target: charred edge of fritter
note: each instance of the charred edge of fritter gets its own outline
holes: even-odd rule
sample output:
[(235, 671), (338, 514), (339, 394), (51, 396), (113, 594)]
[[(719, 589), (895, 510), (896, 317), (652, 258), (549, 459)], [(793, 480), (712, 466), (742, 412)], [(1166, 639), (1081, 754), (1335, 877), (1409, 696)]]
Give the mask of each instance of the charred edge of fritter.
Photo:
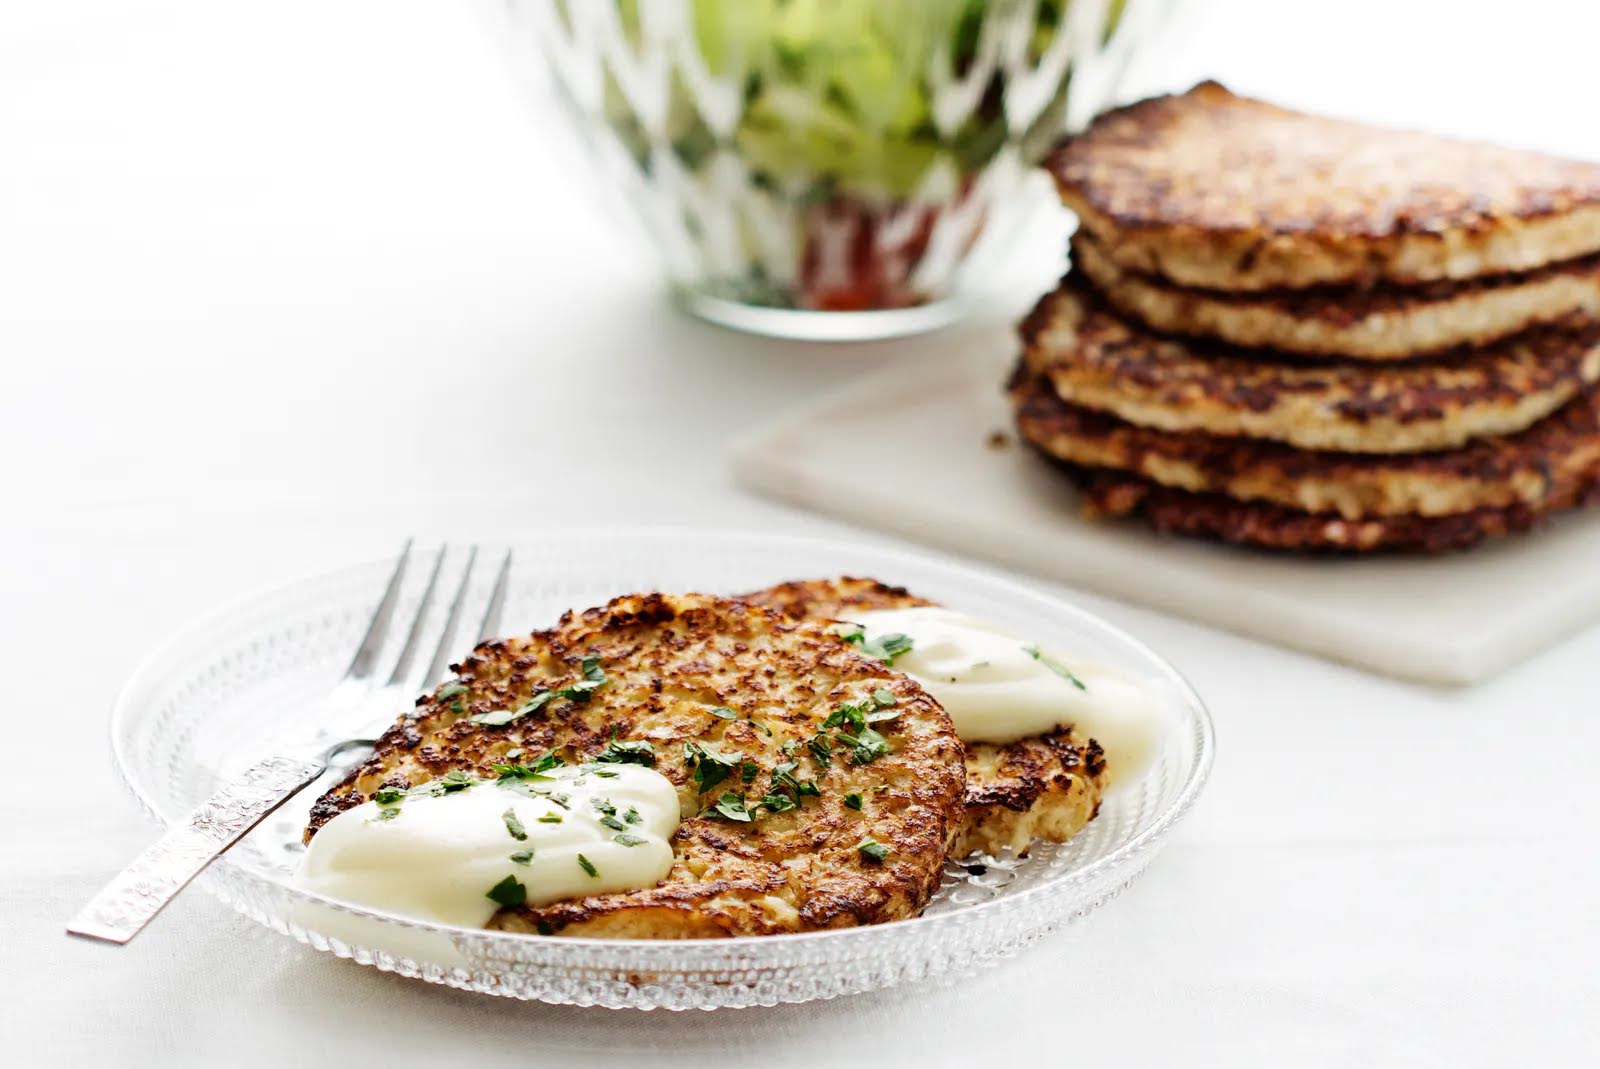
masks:
[[(1362, 425), (1382, 419), (1405, 425), (1442, 420), (1474, 406), (1515, 405), (1533, 394), (1583, 389), (1600, 373), (1600, 322), (1577, 317), (1532, 329), (1508, 340), (1447, 359), (1407, 363), (1398, 367), (1286, 356), (1199, 339), (1176, 339), (1124, 319), (1080, 279), (1069, 275), (1062, 287), (1043, 298), (1077, 302), (1082, 313), (1072, 330), (1077, 343), (1070, 354), (1057, 354), (1041, 349), (1043, 327), (1025, 339), (1030, 364), (1048, 376), (1075, 374), (1075, 369), (1149, 390), (1171, 390), (1181, 386), (1220, 406), (1241, 411), (1268, 412), (1284, 397), (1326, 392), (1337, 396), (1327, 407), (1342, 417)], [(1475, 371), (1465, 382), (1442, 385), (1428, 376)], [(1194, 371), (1175, 377), (1173, 363), (1194, 361)], [(1324, 369), (1327, 380), (1303, 380), (1313, 369)], [(1286, 372), (1302, 380), (1276, 378)]]
[(1478, 439), (1459, 449), (1406, 454), (1369, 454), (1305, 450), (1272, 440), (1233, 438), (1199, 432), (1176, 432), (1142, 427), (1108, 413), (1061, 401), (1046, 380), (1019, 364), (1009, 385), (1022, 438), (1049, 454), (1041, 439), (1057, 434), (1113, 444), (1126, 452), (1129, 470), (1136, 470), (1147, 460), (1181, 460), (1195, 465), (1215, 480), (1268, 466), (1285, 478), (1336, 478), (1357, 473), (1397, 473), (1446, 476), (1499, 483), (1530, 472), (1546, 478), (1548, 492), (1559, 491), (1563, 483), (1583, 478), (1594, 465), (1566, 466), (1561, 461), (1582, 456), (1600, 442), (1600, 390), (1591, 389), (1552, 415), (1523, 431), (1500, 438)]
[(1070, 725), (1011, 744), (991, 744), (998, 752), (997, 771), (1004, 781), (991, 784), (968, 782), (965, 802), (969, 810), (982, 807), (997, 807), (1025, 813), (1047, 792), (1069, 786), (1075, 773), (1098, 781), (1106, 771), (1105, 752), (1096, 740), (1079, 741)]
[(1436, 554), (1470, 548), (1488, 539), (1522, 533), (1537, 527), (1558, 512), (1600, 503), (1600, 480), (1588, 480), (1569, 495), (1540, 509), (1519, 505), (1502, 508), (1487, 507), (1439, 517), (1411, 515), (1347, 519), (1335, 513), (1308, 513), (1273, 504), (1245, 502), (1214, 493), (1194, 493), (1165, 487), (1123, 472), (1090, 468), (1049, 459), (1078, 487), (1088, 519), (1138, 516), (1161, 533), (1213, 539), (1256, 549), (1338, 555), (1375, 552)]
[(871, 611), (885, 607), (928, 606), (935, 603), (910, 593), (906, 587), (887, 584), (870, 577), (843, 576), (833, 579), (791, 580), (760, 590), (738, 595), (739, 600), (797, 619), (833, 619), (850, 610)]
[[(1090, 245), (1113, 273), (1131, 283), (1151, 287), (1179, 300), (1190, 296), (1221, 305), (1229, 305), (1241, 308), (1271, 306), (1286, 319), (1313, 320), (1335, 327), (1350, 327), (1375, 314), (1401, 313), (1509, 288), (1535, 285), (1562, 275), (1600, 275), (1600, 253), (1548, 264), (1527, 271), (1498, 273), (1459, 280), (1440, 280), (1408, 284), (1391, 283), (1364, 289), (1342, 284), (1327, 283), (1295, 289), (1221, 290), (1182, 285), (1160, 275), (1117, 264), (1102, 248), (1099, 240), (1081, 230), (1070, 239), (1074, 263), (1081, 261), (1077, 249)], [(1449, 348), (1415, 354), (1417, 358), (1439, 359), (1453, 354)]]

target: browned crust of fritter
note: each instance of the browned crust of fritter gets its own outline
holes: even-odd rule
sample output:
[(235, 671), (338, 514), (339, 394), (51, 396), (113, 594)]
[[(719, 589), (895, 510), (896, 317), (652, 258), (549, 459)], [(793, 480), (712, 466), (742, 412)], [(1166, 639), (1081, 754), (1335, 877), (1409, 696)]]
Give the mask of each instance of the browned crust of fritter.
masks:
[(1276, 350), (1280, 353), (1380, 361), (1402, 361), (1446, 352), (1457, 347), (1486, 345), (1534, 326), (1558, 322), (1575, 313), (1600, 318), (1600, 255), (1549, 266), (1525, 273), (1464, 281), (1372, 288), (1227, 293), (1177, 286), (1157, 276), (1124, 269), (1082, 230), (1072, 240), (1072, 261), (1118, 311), (1157, 331), (1219, 340), (1238, 346)]
[(1160, 335), (1116, 313), (1074, 273), (1041, 300), (1019, 328), (1029, 369), (1048, 378), (1063, 401), (1115, 414), (1132, 423), (1167, 430), (1270, 439), (1307, 449), (1368, 453), (1408, 453), (1457, 448), (1474, 438), (1517, 433), (1554, 412), (1600, 377), (1600, 322), (1578, 320), (1535, 329), (1510, 340), (1449, 359), (1393, 365), (1272, 359), (1270, 354)]
[(1142, 428), (1110, 415), (1063, 403), (1045, 381), (1019, 367), (1009, 386), (1020, 436), (1048, 457), (1083, 466), (1127, 471), (1167, 487), (1201, 493), (1220, 493), (1239, 500), (1267, 502), (1310, 512), (1334, 512), (1346, 518), (1410, 515), (1436, 516), (1517, 505), (1543, 510), (1600, 475), (1600, 392), (1591, 391), (1521, 434), (1476, 441), (1459, 450), (1387, 456), (1302, 451), (1278, 443)]
[[(1008, 744), (964, 743), (966, 758), (965, 813), (950, 853), (957, 858), (978, 852), (995, 854), (1007, 846), (1020, 855), (1034, 838), (1065, 843), (1097, 814), (1109, 775), (1099, 742), (1079, 738), (1070, 725)], [(931, 601), (873, 579), (844, 577), (787, 582), (744, 596), (748, 600), (798, 618), (833, 620), (848, 619), (852, 611), (861, 612), (931, 605)]]
[(1574, 488), (1570, 496), (1537, 509), (1519, 505), (1501, 509), (1485, 508), (1443, 517), (1387, 516), (1347, 519), (1336, 514), (1305, 512), (1257, 502), (1243, 502), (1218, 494), (1197, 494), (1165, 487), (1126, 473), (1061, 465), (1078, 487), (1086, 514), (1091, 518), (1138, 516), (1160, 532), (1215, 540), (1269, 550), (1342, 553), (1401, 552), (1439, 553), (1469, 548), (1485, 540), (1529, 531), (1558, 511), (1600, 503), (1600, 488), (1593, 484)]
[[(571, 763), (595, 757), (613, 736), (652, 743), (657, 769), (678, 787), (683, 812), (699, 815), (713, 799), (698, 795), (682, 755), (685, 742), (700, 742), (756, 762), (760, 771), (748, 790), (763, 793), (785, 742), (793, 741), (802, 766), (796, 775), (817, 780), (821, 797), (803, 799), (800, 808), (739, 824), (691, 814), (673, 836), (674, 865), (658, 887), (500, 912), (493, 927), (612, 937), (680, 937), (771, 934), (877, 923), (917, 915), (940, 884), (944, 855), (959, 818), (964, 783), (961, 745), (944, 711), (911, 679), (857, 653), (822, 623), (792, 620), (744, 602), (705, 595), (642, 594), (618, 598), (601, 608), (567, 614), (550, 630), (481, 645), (456, 671), (469, 690), (463, 699), (426, 696), (380, 739), (373, 757), (315, 803), (307, 838), (324, 822), (383, 786), (416, 785), (456, 769), (484, 777), (516, 747), (531, 755), (553, 749)], [(859, 767), (842, 756), (821, 768), (806, 746), (838, 703), (863, 700), (879, 687), (894, 693), (901, 715), (878, 726), (891, 745), (889, 754)], [(598, 656), (608, 681), (585, 703), (560, 699), (503, 727), (471, 723), (471, 714), (521, 706), (535, 689), (555, 689), (577, 682), (586, 656)], [(890, 848), (881, 865), (861, 855), (857, 845), (868, 835)], [(708, 711), (717, 705), (732, 708), (741, 718), (726, 720)], [(861, 812), (843, 805), (847, 792), (863, 795)], [(713, 789), (716, 794), (739, 785), (731, 780)]]
[(1254, 290), (1387, 281), (1410, 283), (1526, 270), (1600, 252), (1600, 166), (1531, 152), (1308, 115), (1233, 94), (1212, 81), (1179, 95), (1156, 97), (1107, 113), (1056, 149), (1046, 162), (1063, 200), (1120, 264), (1188, 285), (1225, 290)]

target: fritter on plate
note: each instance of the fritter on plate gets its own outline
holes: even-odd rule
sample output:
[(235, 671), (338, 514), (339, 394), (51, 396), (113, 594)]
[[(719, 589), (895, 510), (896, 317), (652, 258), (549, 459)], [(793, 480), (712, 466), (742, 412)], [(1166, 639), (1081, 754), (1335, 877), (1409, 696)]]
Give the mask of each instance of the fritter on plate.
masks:
[(1257, 290), (1329, 284), (1414, 283), (1528, 270), (1600, 252), (1600, 165), (1490, 145), (1309, 115), (1232, 94), (1212, 81), (1180, 95), (1157, 97), (1103, 114), (1085, 132), (1064, 142), (1046, 163), (1066, 204), (1117, 264), (1186, 285), (1223, 290)]
[[(381, 738), (373, 757), (315, 803), (307, 839), (327, 820), (384, 787), (414, 786), (456, 770), (485, 777), (511, 753), (534, 755), (553, 751), (572, 764), (596, 758), (619, 744), (678, 787), (684, 819), (672, 840), (674, 863), (665, 881), (652, 888), (500, 911), (491, 927), (597, 936), (667, 938), (773, 934), (870, 924), (917, 915), (939, 885), (946, 851), (960, 821), (963, 796), (962, 748), (947, 715), (913, 680), (854, 650), (822, 623), (792, 619), (747, 603), (705, 595), (642, 594), (618, 598), (603, 607), (567, 614), (550, 630), (483, 644), (457, 670), (466, 693), (426, 696)], [(841, 704), (862, 702), (883, 690), (899, 715), (873, 725), (887, 743), (880, 752), (860, 753), (841, 743), (824, 722)], [(474, 722), (470, 716), (522, 707), (536, 690), (554, 691), (583, 682), (582, 663), (597, 657), (606, 681), (584, 700), (560, 698), (499, 726)], [(736, 814), (770, 792), (787, 794), (795, 806), (735, 820), (715, 808), (731, 791), (741, 802), (728, 806)], [(708, 759), (724, 773), (714, 784), (702, 769)], [(853, 793), (862, 797), (859, 811), (844, 802)]]
[[(994, 854), (1006, 846), (1021, 854), (1033, 839), (1066, 842), (1096, 815), (1109, 776), (1101, 747), (1093, 740), (1080, 738), (1069, 723), (1051, 732), (1005, 744), (964, 742), (966, 766), (965, 810), (951, 853), (958, 858), (976, 852)], [(851, 619), (851, 614), (936, 604), (906, 591), (871, 579), (845, 577), (788, 582), (744, 596), (745, 600), (803, 619), (834, 621)]]

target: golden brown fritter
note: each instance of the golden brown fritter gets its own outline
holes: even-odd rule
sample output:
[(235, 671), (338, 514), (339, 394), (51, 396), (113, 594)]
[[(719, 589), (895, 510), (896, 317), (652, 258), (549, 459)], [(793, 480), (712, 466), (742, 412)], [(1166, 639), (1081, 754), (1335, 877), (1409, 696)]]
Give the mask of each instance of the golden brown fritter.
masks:
[(1335, 513), (1311, 513), (1258, 502), (1244, 502), (1218, 494), (1197, 494), (1165, 487), (1126, 473), (1062, 465), (1078, 487), (1086, 514), (1092, 518), (1139, 516), (1158, 531), (1274, 550), (1352, 553), (1386, 551), (1437, 553), (1468, 548), (1487, 539), (1529, 531), (1557, 511), (1600, 503), (1600, 488), (1593, 483), (1574, 487), (1565, 498), (1547, 500), (1543, 507), (1482, 508), (1448, 516), (1377, 516), (1349, 520)]
[(1308, 115), (1232, 94), (1212, 81), (1179, 95), (1153, 98), (1101, 115), (1085, 132), (1062, 143), (1046, 163), (1067, 206), (1119, 264), (1185, 285), (1224, 290), (1256, 290), (1384, 281), (1404, 283), (1466, 278), (1535, 268), (1600, 252), (1600, 166), (1531, 152)]
[[(663, 938), (774, 934), (877, 923), (917, 915), (939, 885), (946, 851), (960, 818), (963, 784), (962, 749), (947, 715), (913, 680), (854, 650), (822, 623), (793, 620), (743, 602), (704, 595), (643, 594), (618, 598), (601, 608), (566, 614), (553, 629), (481, 645), (457, 670), (466, 693), (426, 696), (380, 739), (374, 756), (316, 803), (308, 833), (383, 786), (412, 786), (457, 770), (484, 777), (513, 750), (532, 756), (553, 750), (570, 763), (597, 758), (614, 739), (649, 744), (655, 768), (677, 785), (685, 818), (673, 838), (674, 865), (658, 887), (501, 911), (491, 927), (611, 937)], [(887, 753), (863, 761), (823, 723), (841, 704), (862, 702), (883, 688), (891, 692), (898, 716), (872, 725), (888, 741)], [(749, 822), (730, 821), (707, 811), (730, 789), (754, 803), (780, 783), (773, 770), (792, 761), (795, 780), (816, 782), (815, 797), (800, 791), (789, 811), (762, 810)], [(596, 657), (607, 680), (586, 700), (559, 698), (500, 727), (472, 722), (471, 715), (521, 708), (536, 690), (556, 690), (579, 682), (585, 657)], [(701, 793), (685, 754), (690, 742), (738, 759), (740, 771)], [(889, 849), (880, 863), (857, 848), (869, 838)], [(821, 735), (834, 752), (825, 758), (810, 743)], [(862, 796), (860, 811), (844, 804), (847, 793)]]
[(1136, 426), (1107, 414), (1063, 403), (1042, 379), (1022, 371), (1012, 379), (1010, 390), (1020, 435), (1047, 457), (1084, 466), (1125, 471), (1171, 488), (1264, 502), (1316, 513), (1336, 513), (1347, 519), (1405, 515), (1442, 516), (1488, 507), (1548, 508), (1600, 474), (1600, 392), (1591, 391), (1526, 431), (1504, 438), (1482, 439), (1454, 451), (1393, 455), (1306, 452), (1277, 443), (1188, 432), (1167, 432)]
[[(965, 743), (966, 765), (965, 813), (950, 855), (960, 857), (976, 852), (995, 854), (1007, 846), (1020, 855), (1034, 839), (1065, 843), (1096, 815), (1109, 776), (1099, 743), (1079, 738), (1069, 724), (1054, 731), (1007, 744)], [(872, 579), (846, 577), (788, 582), (744, 596), (748, 600), (802, 619), (849, 620), (851, 613), (932, 605), (930, 601)]]
[(1456, 448), (1475, 438), (1519, 432), (1563, 406), (1600, 377), (1600, 322), (1580, 321), (1536, 329), (1521, 336), (1447, 360), (1388, 365), (1272, 361), (1267, 354), (1163, 337), (1116, 314), (1078, 277), (1071, 274), (1056, 291), (1044, 297), (1021, 326), (1026, 364), (1049, 380), (1063, 401), (1114, 414), (1139, 426), (1280, 441), (1306, 449), (1368, 453), (1408, 453)]
[(1465, 346), (1486, 345), (1534, 326), (1558, 322), (1574, 313), (1600, 319), (1600, 256), (1556, 264), (1525, 273), (1465, 281), (1347, 290), (1274, 291), (1261, 293), (1228, 293), (1177, 286), (1159, 277), (1122, 268), (1082, 230), (1072, 242), (1072, 261), (1117, 311), (1161, 332), (1216, 339), (1235, 345), (1276, 350), (1281, 353), (1381, 361), (1407, 360)]

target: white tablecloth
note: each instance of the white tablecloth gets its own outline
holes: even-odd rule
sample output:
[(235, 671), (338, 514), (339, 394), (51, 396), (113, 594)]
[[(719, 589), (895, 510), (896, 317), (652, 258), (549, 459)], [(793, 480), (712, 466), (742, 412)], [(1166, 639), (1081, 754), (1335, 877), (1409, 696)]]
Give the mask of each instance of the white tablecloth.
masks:
[[(0, 643), (9, 664), (0, 989), (1, 1060), (14, 1065), (611, 1065), (673, 1058), (686, 1065), (972, 1064), (1141, 1065), (1592, 1064), (1600, 1041), (1600, 858), (1595, 829), (1599, 633), (1591, 630), (1491, 685), (1461, 693), (1387, 682), (1089, 596), (1078, 598), (1168, 654), (1211, 702), (1221, 751), (1209, 792), (1143, 882), (1082, 925), (1002, 966), (946, 986), (753, 1012), (643, 1016), (496, 1001), (411, 982), (309, 952), (193, 893), (125, 949), (68, 940), (61, 922), (153, 832), (115, 781), (105, 743), (105, 712), (120, 682), (160, 636), (221, 603), (312, 570), (389, 551), (404, 534), (488, 536), (574, 522), (660, 521), (837, 533), (838, 527), (737, 493), (720, 456), (729, 437), (861, 371), (919, 350), (935, 361), (979, 330), (996, 330), (1050, 280), (1065, 224), (1047, 213), (978, 325), (907, 343), (816, 348), (750, 339), (681, 318), (662, 302), (651, 263), (573, 170), (548, 112), (530, 121), (469, 9), (441, 2), (283, 0), (268, 5), (60, 0), (0, 12), (0, 466), (8, 509), (0, 557)], [(1600, 154), (1592, 103), (1594, 21), (1577, 3), (1461, 4), (1349, 2), (1325, 7), (1226, 0), (1196, 19), (1164, 73), (1176, 82), (1209, 71), (1282, 99)]]

